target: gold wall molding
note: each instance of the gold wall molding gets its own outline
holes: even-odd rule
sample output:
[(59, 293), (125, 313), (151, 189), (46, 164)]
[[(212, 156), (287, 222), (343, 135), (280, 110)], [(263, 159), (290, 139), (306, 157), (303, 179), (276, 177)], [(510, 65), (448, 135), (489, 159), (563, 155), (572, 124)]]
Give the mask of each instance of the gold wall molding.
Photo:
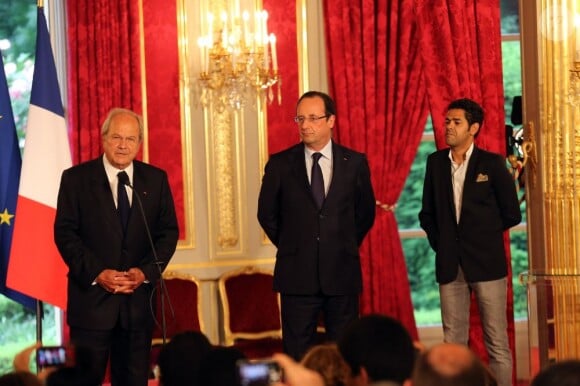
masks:
[[(578, 35), (574, 26), (574, 17), (580, 10), (578, 0), (520, 0), (523, 44), (522, 59), (524, 79), (525, 121), (530, 122), (526, 127), (524, 147), (527, 156), (526, 169), (526, 196), (528, 200), (528, 241), (530, 256), (530, 275), (536, 280), (528, 285), (530, 329), (535, 335), (530, 335), (530, 354), (538, 357), (541, 368), (551, 361), (580, 356), (580, 160), (580, 133), (576, 129), (579, 123), (578, 108), (570, 103), (571, 78), (569, 70), (574, 68)], [(540, 348), (535, 353), (531, 348)]]
[[(177, 86), (179, 88), (181, 135), (181, 161), (183, 188), (183, 211), (184, 227), (183, 232), (184, 238), (178, 241), (177, 250), (196, 248), (195, 227), (195, 205), (193, 183), (193, 172), (194, 166), (191, 143), (192, 131), (192, 123), (191, 110), (192, 110), (189, 69), (189, 41), (187, 37), (187, 16), (185, 0), (176, 0), (176, 17), (179, 72), (179, 82)], [(140, 37), (140, 61), (142, 104), (144, 131), (142, 153), (143, 162), (149, 162), (149, 139), (148, 118), (146, 57), (145, 50), (145, 34), (143, 4), (143, 0), (140, 0), (138, 4)]]
[(192, 138), (192, 119), (191, 112), (193, 107), (191, 97), (191, 78), (189, 74), (189, 52), (190, 48), (187, 36), (187, 26), (188, 26), (185, 0), (177, 0), (178, 51), (179, 55), (179, 71), (181, 130), (182, 175), (183, 181), (184, 218), (185, 222), (184, 227), (185, 239), (178, 242), (178, 249), (191, 249), (196, 248), (195, 216), (196, 212), (195, 207), (193, 175), (195, 168), (193, 157)]
[(528, 175), (528, 182), (532, 189), (536, 186), (537, 176), (537, 152), (535, 131), (534, 127), (534, 123), (531, 121), (525, 125), (524, 130), (524, 140), (522, 144), (523, 157), (522, 166), (526, 168), (526, 172)]
[(214, 163), (216, 203), (218, 228), (217, 242), (220, 248), (228, 248), (236, 246), (239, 239), (239, 235), (237, 227), (239, 225), (236, 220), (239, 209), (235, 205), (235, 199), (236, 191), (234, 183), (234, 163), (236, 160), (234, 156), (234, 127), (230, 114), (226, 111), (213, 108), (212, 112), (213, 122), (211, 132), (213, 143), (213, 159)]

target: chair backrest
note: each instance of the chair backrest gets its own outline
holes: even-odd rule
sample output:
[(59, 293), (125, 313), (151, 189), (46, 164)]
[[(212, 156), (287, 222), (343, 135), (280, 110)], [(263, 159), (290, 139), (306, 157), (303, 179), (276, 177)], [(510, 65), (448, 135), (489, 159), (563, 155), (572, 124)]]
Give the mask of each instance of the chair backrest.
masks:
[(249, 266), (240, 269), (225, 273), (219, 278), (218, 285), (224, 319), (224, 336), (226, 345), (233, 345), (237, 339), (250, 339), (281, 338), (281, 328), (279, 298), (278, 294), (273, 291), (273, 271), (259, 269), (255, 267)]
[[(163, 272), (164, 284), (167, 290), (168, 297), (161, 291), (157, 292), (155, 309), (156, 321), (153, 332), (153, 344), (157, 344), (162, 342), (161, 296), (165, 296), (164, 300), (164, 304), (166, 327), (166, 337), (169, 339), (177, 333), (190, 330), (199, 331), (203, 331), (203, 323), (199, 282), (193, 275), (172, 271)], [(161, 289), (159, 283), (157, 289)]]

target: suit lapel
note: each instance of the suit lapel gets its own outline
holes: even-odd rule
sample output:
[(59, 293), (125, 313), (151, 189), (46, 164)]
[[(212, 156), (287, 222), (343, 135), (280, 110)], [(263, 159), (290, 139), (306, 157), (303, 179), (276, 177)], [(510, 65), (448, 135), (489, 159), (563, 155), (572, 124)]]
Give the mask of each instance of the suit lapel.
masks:
[(344, 148), (340, 147), (333, 140), (332, 145), (332, 155), (333, 159), (332, 166), (332, 174), (330, 183), (327, 195), (325, 202), (329, 199), (331, 201), (336, 194), (336, 189), (340, 189), (337, 187), (343, 186), (341, 180), (345, 177), (346, 171), (347, 163), (350, 158), (350, 154), (344, 151)]
[(297, 181), (302, 185), (304, 189), (311, 198), (314, 205), (316, 204), (312, 195), (310, 183), (307, 172), (304, 151), (305, 153), (304, 144), (301, 143), (291, 149), (290, 154), (292, 158), (290, 161), (292, 164), (292, 172)]
[(471, 155), (466, 173), (464, 187), (463, 191), (462, 202), (464, 197), (469, 197), (474, 186), (474, 182), (476, 181), (476, 172), (479, 154), (479, 151), (475, 146)]
[(450, 150), (448, 148), (444, 155), (442, 161), (444, 164), (446, 166), (440, 169), (444, 172), (442, 177), (445, 183), (442, 185), (446, 187), (446, 194), (448, 198), (448, 203), (450, 207), (450, 211), (455, 215), (456, 211), (454, 199), (453, 185), (451, 169), (451, 161), (449, 158), (449, 154)]
[[(133, 183), (132, 185), (134, 189), (130, 189), (132, 193), (131, 209), (128, 224), (128, 230), (137, 229), (136, 222), (141, 222), (141, 210), (139, 200), (143, 201), (146, 200), (147, 195), (147, 179), (144, 174), (143, 169), (138, 161), (133, 161)], [(148, 206), (143, 202), (144, 209)], [(137, 198), (137, 194), (139, 197)]]
[(95, 195), (98, 202), (94, 207), (107, 208), (103, 213), (97, 214), (104, 217), (104, 219), (112, 229), (115, 229), (122, 237), (122, 229), (121, 225), (108, 179), (102, 162), (102, 158), (98, 158), (94, 164), (93, 179), (93, 185), (95, 188)]

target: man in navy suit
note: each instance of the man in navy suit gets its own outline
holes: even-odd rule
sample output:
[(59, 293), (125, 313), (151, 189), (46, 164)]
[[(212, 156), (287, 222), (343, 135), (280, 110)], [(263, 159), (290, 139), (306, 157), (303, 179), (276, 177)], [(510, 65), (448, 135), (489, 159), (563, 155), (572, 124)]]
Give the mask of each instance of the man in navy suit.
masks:
[(317, 342), (316, 332), (319, 315), (323, 315), (327, 338), (334, 341), (338, 338), (349, 322), (357, 318), (359, 305), (358, 296), (362, 289), (362, 278), (358, 248), (374, 222), (375, 214), (375, 200), (370, 178), (369, 166), (365, 155), (339, 145), (331, 139), (336, 116), (334, 101), (326, 93), (311, 91), (302, 95), (297, 104), (295, 121), (298, 125), (301, 142), (279, 153), (272, 155), (265, 168), (258, 204), (258, 219), (266, 234), (278, 249), (274, 273), (274, 290), (281, 293), (281, 311), (284, 351), (298, 360), (309, 347)]
[[(110, 356), (112, 386), (145, 386), (148, 381), (152, 327), (152, 293), (156, 283), (175, 250), (178, 237), (178, 229), (173, 200), (166, 173), (162, 170), (135, 160), (143, 139), (143, 123), (140, 116), (129, 110), (116, 108), (111, 110), (102, 127), (101, 131), (104, 155), (66, 170), (62, 173), (54, 228), (55, 242), (68, 268), (68, 292), (67, 321), (70, 327), (71, 343), (91, 350), (94, 372), (103, 379)], [(126, 207), (126, 217), (121, 216), (121, 207)]]
[(436, 277), (439, 284), (442, 317), (445, 342), (468, 344), (470, 294), (472, 290), (476, 296), (481, 316), (485, 343), (490, 359), (490, 367), (500, 386), (512, 386), (512, 356), (508, 341), (506, 308), (507, 300), (507, 266), (503, 232), (522, 221), (514, 182), (506, 167), (505, 159), (499, 155), (482, 150), (474, 145), (474, 139), (479, 133), (484, 117), (483, 109), (474, 101), (460, 98), (449, 105), (445, 120), (447, 149), (438, 151), (428, 156), (423, 192), (422, 207), (419, 216), (421, 226), (426, 232), (431, 246), (436, 253)]

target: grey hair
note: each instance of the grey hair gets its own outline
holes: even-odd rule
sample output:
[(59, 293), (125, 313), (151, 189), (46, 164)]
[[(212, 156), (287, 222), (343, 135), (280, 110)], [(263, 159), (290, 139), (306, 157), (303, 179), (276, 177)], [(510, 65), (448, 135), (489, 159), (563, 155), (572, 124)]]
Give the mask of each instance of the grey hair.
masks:
[(105, 120), (102, 125), (101, 130), (101, 136), (104, 137), (108, 134), (111, 123), (114, 117), (120, 114), (127, 114), (133, 117), (137, 120), (139, 131), (139, 138), (140, 142), (143, 138), (144, 132), (143, 118), (139, 115), (131, 110), (123, 108), (112, 108), (109, 112)]

